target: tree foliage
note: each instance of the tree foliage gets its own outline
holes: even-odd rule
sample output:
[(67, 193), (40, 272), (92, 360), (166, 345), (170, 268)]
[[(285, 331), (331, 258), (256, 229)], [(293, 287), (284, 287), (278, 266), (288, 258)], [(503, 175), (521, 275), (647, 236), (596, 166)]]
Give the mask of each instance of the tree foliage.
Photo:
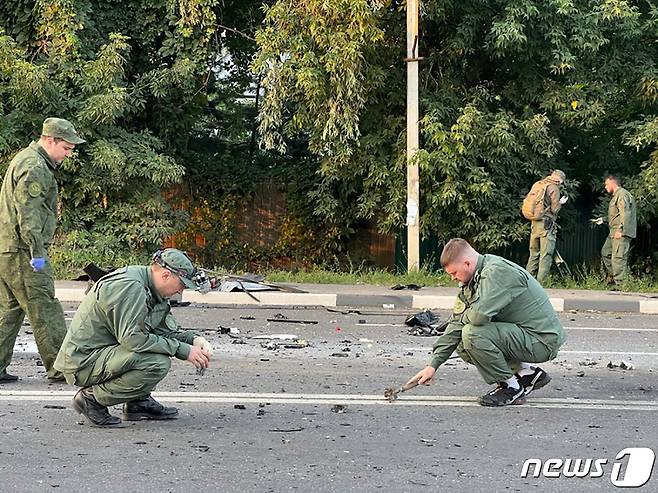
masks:
[[(421, 227), (425, 234), (436, 232), (441, 239), (464, 235), (483, 248), (497, 248), (526, 236), (526, 224), (518, 212), (520, 201), (532, 182), (557, 167), (564, 169), (571, 180), (570, 194), (580, 196), (582, 208), (594, 207), (604, 172), (616, 172), (629, 179), (645, 222), (657, 217), (656, 142), (657, 54), (656, 9), (650, 2), (615, 0), (430, 0), (422, 2), (419, 54), (425, 58), (421, 63), (421, 151), (418, 156), (421, 172)], [(264, 75), (267, 103), (261, 107), (262, 145), (282, 149), (285, 139), (304, 136), (312, 153), (322, 160), (320, 185), (313, 195), (318, 215), (338, 223), (374, 218), (383, 230), (396, 231), (403, 225), (406, 202), (404, 124), (405, 64), (405, 3), (347, 0), (292, 2), (281, 0), (267, 11), (266, 24), (257, 37), (261, 51), (255, 69)], [(322, 62), (331, 57), (331, 67), (341, 66), (339, 78)], [(340, 98), (359, 84), (359, 97)], [(322, 42), (330, 37), (334, 42), (330, 49)]]
[[(11, 0), (0, 11), (0, 87), (2, 122), (0, 129), (0, 154), (5, 162), (32, 138), (37, 138), (41, 123), (46, 116), (58, 116), (71, 119), (88, 143), (77, 147), (75, 158), (65, 161), (58, 174), (62, 185), (63, 223), (65, 230), (89, 230), (100, 235), (113, 234), (128, 247), (152, 247), (183, 226), (181, 215), (172, 212), (161, 192), (182, 179), (186, 169), (176, 157), (175, 142), (178, 128), (192, 120), (200, 105), (194, 98), (207, 73), (205, 49), (214, 30), (214, 17), (209, 12), (215, 1), (107, 2), (63, 0), (30, 2)], [(173, 125), (164, 125), (168, 118)]]

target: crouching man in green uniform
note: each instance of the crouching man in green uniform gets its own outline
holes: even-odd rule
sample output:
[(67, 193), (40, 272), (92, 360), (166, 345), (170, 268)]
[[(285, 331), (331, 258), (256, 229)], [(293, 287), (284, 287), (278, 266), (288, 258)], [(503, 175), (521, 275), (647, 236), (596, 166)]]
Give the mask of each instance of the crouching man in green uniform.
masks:
[(534, 364), (548, 361), (555, 358), (566, 337), (562, 326), (543, 288), (526, 270), (515, 264), (495, 255), (481, 255), (463, 239), (454, 238), (447, 243), (441, 256), (441, 264), (449, 275), (460, 284), (461, 290), (455, 302), (453, 313), (446, 330), (436, 341), (429, 364), (408, 381), (426, 385), (434, 380), (436, 371), (455, 350), (465, 362), (475, 365), (485, 382), (496, 385), (491, 391), (479, 398), (479, 403), (484, 406), (505, 406), (547, 384), (551, 379), (546, 372)]
[(214, 350), (207, 340), (190, 331), (182, 331), (171, 313), (168, 298), (186, 288), (197, 289), (199, 276), (190, 259), (181, 250), (167, 249), (156, 253), (150, 266), (132, 266), (121, 268), (101, 278), (84, 298), (74, 317), (55, 362), (55, 367), (63, 373), (68, 383), (82, 387), (73, 398), (73, 407), (95, 426), (117, 426), (122, 420), (110, 414), (107, 406), (123, 403), (123, 419), (127, 421), (145, 419), (159, 420), (177, 418), (177, 408), (164, 406), (153, 399), (150, 393), (169, 371), (172, 357), (188, 361), (198, 368), (207, 368)]

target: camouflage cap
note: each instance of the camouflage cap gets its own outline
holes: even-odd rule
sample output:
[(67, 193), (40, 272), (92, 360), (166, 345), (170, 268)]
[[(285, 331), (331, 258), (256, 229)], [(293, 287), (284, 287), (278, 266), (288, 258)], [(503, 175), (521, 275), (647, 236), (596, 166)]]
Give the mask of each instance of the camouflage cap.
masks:
[(197, 284), (193, 279), (196, 273), (196, 269), (188, 256), (183, 252), (177, 249), (171, 248), (164, 249), (166, 250), (156, 252), (153, 258), (154, 262), (169, 270), (180, 277), (185, 286), (190, 289), (197, 289)]
[(56, 138), (60, 138), (74, 145), (85, 143), (85, 140), (79, 137), (73, 125), (68, 120), (57, 118), (48, 118), (43, 122), (42, 135)]
[(558, 169), (555, 169), (550, 176), (551, 179), (560, 183), (564, 183), (566, 179), (566, 176), (564, 172)]

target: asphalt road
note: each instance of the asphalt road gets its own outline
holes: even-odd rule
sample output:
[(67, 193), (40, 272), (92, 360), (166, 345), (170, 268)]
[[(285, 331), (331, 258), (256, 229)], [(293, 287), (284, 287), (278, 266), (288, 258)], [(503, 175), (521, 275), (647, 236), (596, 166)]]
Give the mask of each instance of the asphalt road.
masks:
[[(619, 491), (612, 483), (614, 462), (622, 463), (619, 479), (623, 481), (628, 459), (614, 459), (623, 448), (647, 447), (658, 452), (656, 377), (658, 370), (658, 316), (590, 313), (561, 314), (569, 339), (556, 360), (543, 365), (554, 381), (528, 398), (526, 404), (499, 409), (479, 407), (475, 398), (489, 390), (475, 369), (455, 358), (439, 369), (436, 385), (410, 390), (391, 405), (383, 399), (384, 388), (402, 384), (427, 362), (433, 338), (410, 336), (402, 323), (406, 315), (402, 311), (366, 310), (362, 313), (342, 314), (319, 309), (242, 308), (208, 308), (192, 306), (173, 309), (182, 326), (200, 328), (217, 349), (212, 368), (201, 377), (185, 362), (174, 361), (171, 372), (158, 388), (155, 397), (180, 408), (180, 419), (167, 422), (131, 422), (112, 430), (90, 428), (70, 407), (73, 387), (47, 383), (27, 325), (21, 332), (10, 371), (22, 377), (18, 384), (0, 385), (0, 491), (51, 491), (184, 492), (201, 490), (226, 492), (297, 491), (307, 492), (532, 491), (568, 492)], [(547, 459), (582, 460), (579, 470), (591, 469), (584, 459), (601, 460), (601, 477), (566, 477), (560, 465), (546, 469)], [(257, 335), (292, 334), (310, 345), (304, 348), (284, 348), (285, 341), (256, 340)], [(527, 459), (539, 459), (547, 472), (560, 471), (560, 477), (533, 477), (534, 465), (525, 479), (520, 474)], [(267, 322), (278, 316), (318, 323)], [(658, 479), (653, 476), (640, 490), (657, 491)], [(236, 337), (220, 333), (218, 326), (240, 330)], [(607, 368), (623, 361), (633, 369)], [(110, 410), (120, 416), (120, 406)]]

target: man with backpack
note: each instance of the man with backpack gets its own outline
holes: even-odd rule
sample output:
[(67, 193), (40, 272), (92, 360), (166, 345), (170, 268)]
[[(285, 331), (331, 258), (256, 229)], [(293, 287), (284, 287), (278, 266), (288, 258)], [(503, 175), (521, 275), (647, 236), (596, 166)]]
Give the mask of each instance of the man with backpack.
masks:
[(557, 225), (556, 221), (558, 213), (561, 207), (567, 200), (567, 196), (561, 197), (561, 188), (567, 176), (560, 170), (554, 170), (551, 174), (533, 185), (523, 202), (522, 211), (525, 218), (531, 220), (531, 230), (529, 246), (530, 255), (526, 269), (532, 275), (541, 283), (545, 281), (550, 271), (556, 246)]

